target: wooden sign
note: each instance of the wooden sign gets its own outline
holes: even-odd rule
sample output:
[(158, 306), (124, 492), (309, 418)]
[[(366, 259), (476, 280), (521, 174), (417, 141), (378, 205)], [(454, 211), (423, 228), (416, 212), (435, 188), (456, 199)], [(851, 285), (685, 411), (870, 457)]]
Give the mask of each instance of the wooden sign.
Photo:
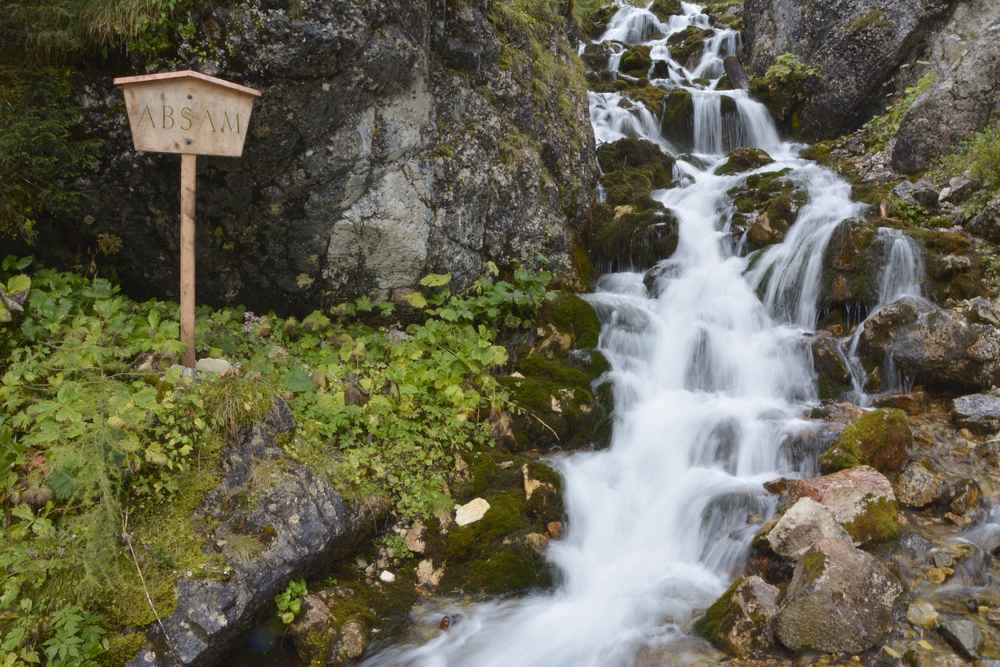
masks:
[(180, 228), (181, 270), (180, 300), (181, 304), (181, 337), (186, 346), (184, 365), (193, 369), (196, 363), (195, 352), (195, 235), (196, 155), (206, 155), (238, 157), (242, 155), (254, 100), (261, 95), (259, 91), (189, 70), (183, 71), (114, 79), (114, 84), (123, 89), (134, 145), (137, 151), (181, 154), (181, 223)]

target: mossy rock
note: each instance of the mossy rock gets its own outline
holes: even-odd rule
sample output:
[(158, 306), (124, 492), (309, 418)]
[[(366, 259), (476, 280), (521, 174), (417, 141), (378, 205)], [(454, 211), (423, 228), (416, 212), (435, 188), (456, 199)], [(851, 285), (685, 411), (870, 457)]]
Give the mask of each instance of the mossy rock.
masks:
[(592, 349), (597, 347), (601, 326), (600, 322), (592, 306), (577, 295), (566, 292), (560, 292), (557, 297), (544, 305), (539, 317), (540, 324), (553, 324), (560, 332), (571, 334), (572, 339), (571, 344), (574, 349)]
[(668, 93), (663, 102), (661, 121), (661, 129), (664, 136), (673, 146), (682, 152), (690, 151), (693, 147), (694, 109), (691, 92), (677, 88)]
[(620, 78), (618, 81), (622, 85), (617, 89), (632, 100), (643, 105), (654, 117), (658, 117), (667, 94), (666, 90), (657, 86), (650, 84), (648, 80), (642, 79), (637, 82), (630, 82)]
[(835, 442), (820, 458), (820, 465), (824, 472), (833, 472), (861, 465), (868, 465), (887, 475), (894, 475), (900, 472), (906, 464), (913, 444), (913, 438), (906, 413), (897, 409), (881, 409), (866, 413), (847, 426)]
[(519, 449), (543, 449), (558, 448), (570, 450), (592, 445), (601, 445), (610, 438), (610, 397), (600, 392), (596, 395), (591, 389), (589, 375), (562, 359), (556, 360), (533, 355), (518, 364), (517, 370), (523, 377), (504, 377), (499, 380), (510, 392), (516, 405), (525, 412), (514, 420), (513, 428), (515, 440)]
[(696, 55), (700, 56), (704, 49), (704, 42), (713, 36), (713, 31), (691, 26), (683, 31), (670, 36), (667, 43), (671, 57), (679, 63), (686, 64)]
[(644, 168), (628, 168), (605, 174), (601, 179), (601, 183), (605, 190), (607, 204), (613, 206), (631, 205), (646, 208), (652, 205), (651, 194), (656, 187), (667, 187), (655, 185), (654, 178), (662, 182), (666, 175), (665, 168), (646, 167)]
[(654, 0), (653, 4), (648, 9), (662, 21), (665, 22), (672, 16), (683, 14), (683, 9), (680, 0)]
[(716, 173), (722, 175), (730, 175), (758, 169), (774, 162), (773, 158), (764, 150), (757, 148), (750, 148), (744, 147), (736, 149), (730, 153), (726, 162), (718, 169)]
[(784, 177), (790, 171), (786, 170), (750, 175), (742, 184), (731, 189), (727, 194), (733, 200), (735, 211), (731, 226), (732, 234), (738, 239), (746, 235), (751, 251), (782, 241), (796, 219), (800, 209), (808, 200), (808, 194)]
[(672, 213), (657, 203), (651, 201), (643, 205), (625, 205), (621, 206), (597, 205), (591, 209), (589, 219), (585, 228), (584, 239), (592, 260), (602, 272), (648, 268), (661, 259), (671, 256), (676, 250), (679, 239), (679, 224)]
[(849, 219), (840, 224), (831, 236), (824, 255), (821, 292), (819, 304), (821, 315), (820, 322), (822, 326), (838, 323), (844, 311), (866, 312), (877, 302), (882, 261), (882, 249), (876, 241), (876, 226), (859, 219)]
[(780, 126), (787, 131), (797, 133), (800, 124), (798, 114), (803, 106), (810, 98), (818, 78), (818, 70), (803, 63), (793, 54), (786, 53), (779, 56), (763, 76), (753, 77), (750, 83), (750, 93), (767, 107)]
[(583, 31), (594, 39), (598, 38), (606, 31), (608, 24), (613, 16), (617, 13), (618, 7), (613, 4), (608, 4), (599, 8), (590, 14), (582, 26)]
[(853, 520), (842, 525), (856, 543), (862, 544), (882, 542), (897, 539), (900, 534), (901, 528), (898, 515), (898, 506), (896, 502), (887, 498), (869, 495), (865, 500), (866, 506), (863, 512)]
[(651, 179), (658, 188), (669, 187), (672, 181), (673, 158), (664, 154), (656, 144), (637, 138), (629, 137), (610, 143), (602, 144), (598, 149), (598, 161), (604, 173), (636, 167), (644, 167), (654, 170)]
[(770, 650), (773, 642), (769, 623), (778, 610), (776, 604), (779, 590), (756, 576), (738, 578), (723, 595), (707, 609), (705, 613), (694, 625), (695, 632), (726, 653), (739, 657), (747, 657)]
[(619, 71), (625, 74), (637, 77), (644, 77), (647, 73), (652, 65), (649, 46), (635, 46), (628, 49), (623, 55), (620, 61)]

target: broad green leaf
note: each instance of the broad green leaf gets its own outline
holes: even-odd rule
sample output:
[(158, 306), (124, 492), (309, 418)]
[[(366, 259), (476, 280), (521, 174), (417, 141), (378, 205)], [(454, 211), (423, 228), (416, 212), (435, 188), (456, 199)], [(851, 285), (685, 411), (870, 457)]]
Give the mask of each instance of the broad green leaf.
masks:
[(426, 298), (419, 292), (410, 292), (403, 298), (413, 307), (417, 309), (424, 309), (428, 304)]
[(449, 272), (445, 274), (429, 274), (420, 280), (420, 286), (435, 288), (433, 287), (442, 287), (449, 284), (453, 278)]

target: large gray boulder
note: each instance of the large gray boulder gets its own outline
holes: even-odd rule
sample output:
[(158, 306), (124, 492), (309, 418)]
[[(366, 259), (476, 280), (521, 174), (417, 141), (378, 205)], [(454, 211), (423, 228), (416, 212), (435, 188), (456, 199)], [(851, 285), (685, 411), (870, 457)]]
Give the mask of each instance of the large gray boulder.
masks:
[(849, 540), (822, 539), (799, 560), (776, 617), (775, 632), (781, 643), (793, 651), (818, 651), (826, 653), (859, 653), (877, 645), (893, 627), (893, 607), (902, 590), (901, 585), (875, 557), (854, 547)]
[(935, 309), (920, 316), (913, 322), (896, 332), (889, 351), (898, 369), (916, 383), (947, 388), (988, 389), (1000, 383), (1000, 328), (973, 320), (971, 312), (958, 309), (948, 310)]
[(892, 165), (903, 173), (913, 173), (925, 170), (938, 158), (954, 150), (972, 134), (1000, 117), (1000, 5), (989, 0), (972, 0), (956, 11), (956, 16), (942, 32), (944, 38), (952, 43), (951, 49), (960, 48), (960, 53), (948, 58), (946, 54), (934, 59), (936, 83), (918, 98), (902, 119), (892, 154)]
[[(531, 6), (532, 23), (512, 22), (485, 0), (456, 3), (427, 0), (331, 0), (295, 3), (249, 0), (237, 3), (214, 3), (193, 13), (194, 30), (158, 67), (198, 70), (256, 87), (264, 91), (253, 115), (243, 158), (200, 158), (198, 201), (198, 267), (210, 279), (199, 282), (199, 301), (243, 304), (252, 309), (306, 310), (363, 295), (390, 296), (393, 290), (411, 287), (427, 272), (451, 272), (460, 286), (480, 274), (486, 262), (534, 264), (545, 255), (557, 270), (570, 271), (570, 246), (578, 218), (593, 200), (597, 172), (583, 71), (566, 17)], [(84, 76), (80, 93), (86, 124), (103, 142), (102, 157), (85, 194), (88, 225), (45, 225), (42, 233), (58, 234), (64, 228), (91, 240), (104, 233), (120, 237), (122, 251), (101, 260), (136, 295), (176, 296), (178, 280), (178, 169), (176, 156), (134, 153), (120, 96), (111, 85), (111, 75), (131, 72), (116, 70)], [(54, 263), (69, 259), (55, 254), (80, 245), (57, 237), (39, 239), (36, 251)], [(545, 53), (545, 64), (530, 56), (534, 43)], [(147, 63), (134, 61), (133, 72), (141, 72)]]
[(811, 100), (805, 104), (800, 116), (802, 133), (808, 138), (831, 137), (858, 126), (877, 111), (883, 95), (883, 86), (926, 38), (929, 32), (946, 14), (953, 0), (746, 0), (743, 59), (752, 74), (763, 75), (782, 53), (793, 53), (804, 63), (819, 69), (818, 82)]
[[(223, 451), (223, 479), (219, 486), (207, 495), (196, 513), (211, 532), (206, 541), (231, 567), (231, 575), (225, 580), (184, 577), (177, 586), (177, 603), (173, 612), (148, 630), (149, 644), (129, 663), (130, 667), (212, 666), (250, 626), (293, 577), (306, 576), (352, 553), (371, 533), (379, 508), (373, 505), (346, 503), (327, 480), (286, 456), (277, 438), (295, 428), (288, 405), (281, 402), (261, 425), (243, 429), (236, 441)], [(247, 543), (256, 543), (252, 550), (246, 550)]]

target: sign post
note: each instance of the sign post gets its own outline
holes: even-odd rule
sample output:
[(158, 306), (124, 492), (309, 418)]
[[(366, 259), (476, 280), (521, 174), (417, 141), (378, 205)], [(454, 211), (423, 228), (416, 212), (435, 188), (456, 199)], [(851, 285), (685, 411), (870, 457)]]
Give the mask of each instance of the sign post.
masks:
[(196, 172), (198, 155), (209, 155), (238, 157), (242, 154), (254, 100), (262, 94), (256, 90), (189, 70), (183, 71), (114, 79), (114, 84), (123, 90), (134, 144), (137, 151), (181, 154), (180, 278), (181, 339), (185, 346), (184, 365), (193, 369), (196, 363), (195, 344), (195, 324)]

